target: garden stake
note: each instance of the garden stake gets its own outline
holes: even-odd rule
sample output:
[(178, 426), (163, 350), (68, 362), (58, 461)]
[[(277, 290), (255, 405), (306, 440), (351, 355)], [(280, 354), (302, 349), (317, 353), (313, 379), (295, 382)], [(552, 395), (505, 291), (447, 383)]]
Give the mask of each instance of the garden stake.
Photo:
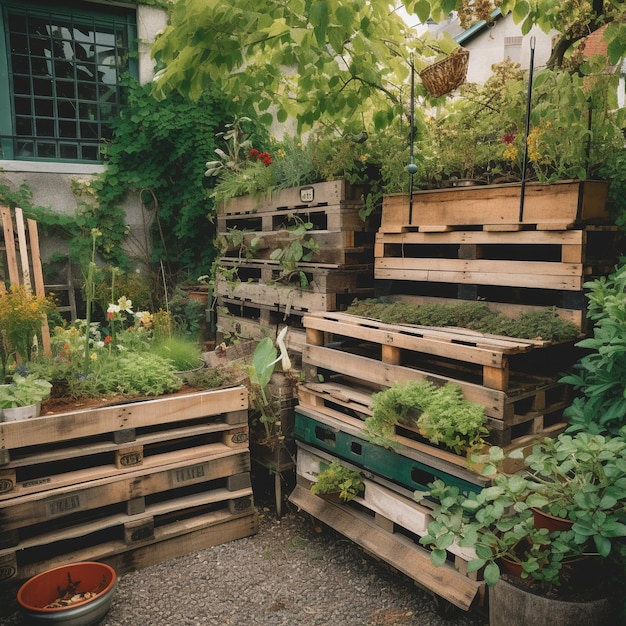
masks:
[(526, 112), (524, 146), (524, 153), (522, 165), (521, 188), (519, 215), (519, 222), (523, 222), (524, 202), (525, 196), (526, 174), (528, 147), (528, 141), (530, 122), (532, 87), (534, 64), (535, 38), (533, 35), (530, 39), (530, 57)]
[(410, 104), (410, 164), (406, 167), (409, 174), (409, 217), (408, 222), (410, 226), (412, 221), (413, 203), (413, 176), (417, 171), (417, 167), (414, 162), (415, 119), (415, 91), (414, 87), (415, 75), (415, 69), (413, 59), (411, 55), (410, 65), (411, 71), (411, 76), (410, 87), (411, 91)]

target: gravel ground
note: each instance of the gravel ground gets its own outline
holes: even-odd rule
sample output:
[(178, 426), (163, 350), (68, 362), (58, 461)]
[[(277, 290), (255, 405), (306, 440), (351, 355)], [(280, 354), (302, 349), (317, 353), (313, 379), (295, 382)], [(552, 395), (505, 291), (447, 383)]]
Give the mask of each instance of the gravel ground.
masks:
[[(256, 535), (213, 547), (134, 572), (120, 577), (112, 606), (101, 626), (188, 626), (201, 624), (205, 626), (305, 626), (484, 626), (489, 622), (485, 614), (469, 614), (456, 610), (443, 612), (431, 596), (420, 590), (410, 579), (367, 555), (351, 541), (327, 527), (322, 527), (307, 514), (287, 505), (281, 519), (277, 519), (273, 507), (257, 495), (260, 517), (260, 530)], [(23, 623), (19, 612), (0, 619), (0, 626), (11, 626)]]

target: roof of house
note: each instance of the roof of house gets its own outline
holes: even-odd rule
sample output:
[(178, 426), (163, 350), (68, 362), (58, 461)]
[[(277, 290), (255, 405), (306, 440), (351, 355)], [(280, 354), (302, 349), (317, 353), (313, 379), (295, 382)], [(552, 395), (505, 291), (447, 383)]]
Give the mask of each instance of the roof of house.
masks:
[(455, 37), (455, 41), (461, 45), (468, 43), (471, 40), (489, 27), (493, 22), (502, 17), (502, 13), (500, 8), (496, 8), (490, 15), (492, 21), (481, 20)]

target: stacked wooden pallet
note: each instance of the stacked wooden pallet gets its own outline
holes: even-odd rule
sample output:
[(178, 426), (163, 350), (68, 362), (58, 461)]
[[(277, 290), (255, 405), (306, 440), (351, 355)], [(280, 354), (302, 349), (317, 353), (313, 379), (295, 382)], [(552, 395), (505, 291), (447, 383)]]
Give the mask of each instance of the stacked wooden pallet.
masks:
[[(302, 354), (304, 381), (300, 386), (295, 428), (298, 445), (297, 486), (291, 501), (413, 578), (416, 583), (466, 610), (481, 600), (482, 582), (468, 576), (463, 564), (469, 555), (451, 552), (447, 567), (434, 571), (419, 541), (430, 518), (427, 511), (416, 511), (412, 493), (438, 478), (465, 491), (476, 491), (490, 483), (464, 458), (430, 443), (415, 429), (397, 424), (395, 430), (396, 447), (390, 451), (369, 441), (363, 422), (372, 412), (372, 394), (391, 387), (395, 382), (426, 379), (440, 386), (451, 381), (460, 387), (465, 398), (484, 407), (490, 443), (511, 449), (529, 447), (537, 438), (559, 434), (566, 426), (562, 411), (571, 403), (569, 388), (558, 381), (561, 375), (578, 357), (573, 342), (556, 343), (489, 335), (465, 329), (389, 324), (344, 313), (319, 311), (302, 316), (307, 339)], [(403, 195), (384, 198), (382, 221), (375, 245), (375, 276), (393, 298), (417, 304), (429, 302), (458, 303), (459, 299), (487, 301), (494, 310), (515, 315), (535, 307), (556, 306), (560, 314), (584, 329), (584, 281), (609, 272), (617, 256), (619, 239), (616, 228), (608, 224), (604, 206), (606, 187), (596, 183), (571, 182), (548, 187), (558, 195), (550, 198), (547, 186), (528, 185), (524, 214), (520, 215), (520, 189), (511, 186), (415, 193), (412, 204)], [(334, 504), (308, 491), (322, 465), (335, 458), (365, 475), (365, 495), (348, 504)], [(517, 471), (515, 461), (508, 461), (505, 471)], [(406, 557), (417, 566), (407, 568)]]
[(541, 306), (555, 306), (562, 316), (572, 320), (584, 329), (585, 300), (583, 286), (586, 281), (611, 272), (619, 256), (620, 232), (616, 226), (609, 224), (605, 204), (608, 187), (605, 183), (594, 181), (563, 181), (549, 185), (535, 183), (527, 185), (522, 208), (520, 185), (484, 186), (416, 192), (410, 206), (408, 197), (395, 195), (384, 198), (381, 228), (377, 236), (375, 255), (375, 278), (395, 281), (393, 295), (412, 296), (416, 303), (432, 298), (483, 300), (506, 313)]
[(252, 495), (248, 438), (248, 398), (245, 386), (226, 389), (173, 396), (51, 415), (25, 421), (0, 423), (0, 568), (3, 583), (19, 582), (46, 569), (72, 561), (93, 560), (109, 562), (120, 574), (212, 545), (254, 534), (259, 526)]
[[(234, 198), (220, 208), (217, 220), (219, 237), (224, 252), (219, 262), (217, 292), (219, 309), (218, 330), (220, 338), (232, 335), (254, 339), (273, 334), (279, 326), (287, 325), (293, 330), (289, 334), (289, 347), (300, 352), (305, 342), (300, 318), (305, 312), (317, 310), (331, 311), (345, 309), (354, 298), (373, 295), (373, 252), (375, 225), (364, 221), (360, 214), (364, 207), (364, 188), (351, 186), (343, 180), (278, 191), (268, 198)], [(310, 241), (316, 251), (308, 261), (293, 260), (289, 265), (271, 256), (274, 251), (300, 245)], [(301, 240), (294, 238), (294, 227), (307, 223), (308, 229)]]

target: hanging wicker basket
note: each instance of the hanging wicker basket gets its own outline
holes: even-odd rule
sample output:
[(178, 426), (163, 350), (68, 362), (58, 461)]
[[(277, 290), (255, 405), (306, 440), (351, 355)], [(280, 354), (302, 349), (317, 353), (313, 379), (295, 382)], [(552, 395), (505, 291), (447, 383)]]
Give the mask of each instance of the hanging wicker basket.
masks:
[(437, 97), (442, 96), (452, 91), (461, 85), (465, 80), (467, 74), (469, 57), (469, 51), (463, 48), (459, 48), (453, 54), (429, 66), (420, 72), (419, 75), (425, 88), (432, 96)]

